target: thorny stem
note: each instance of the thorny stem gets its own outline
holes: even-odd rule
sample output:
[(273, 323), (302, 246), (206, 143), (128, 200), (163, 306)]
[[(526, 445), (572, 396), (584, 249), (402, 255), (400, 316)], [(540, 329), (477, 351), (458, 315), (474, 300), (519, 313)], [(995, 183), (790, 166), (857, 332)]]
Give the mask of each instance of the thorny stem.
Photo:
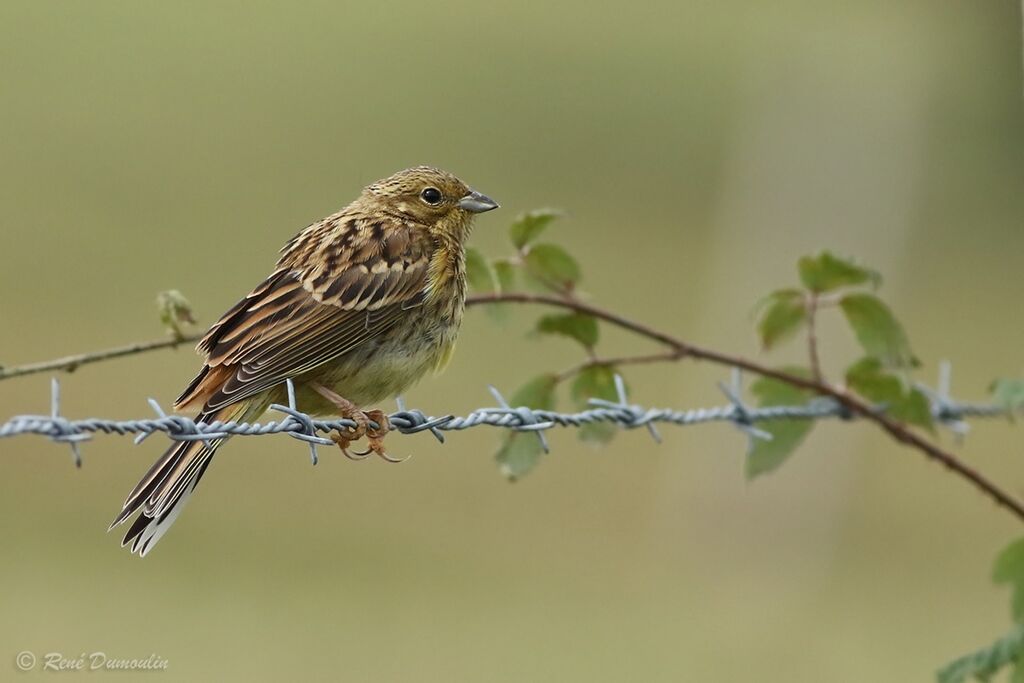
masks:
[(556, 375), (556, 381), (561, 382), (568, 380), (586, 369), (596, 366), (608, 366), (615, 367), (625, 365), (645, 364), (674, 361), (679, 359), (681, 355), (677, 350), (664, 353), (610, 358), (602, 358), (594, 356), (583, 362), (568, 368)]
[[(852, 413), (873, 422), (897, 441), (918, 450), (969, 482), (1024, 523), (1024, 504), (983, 475), (938, 446), (846, 391), (814, 378), (809, 379), (774, 369), (744, 358), (694, 345), (646, 325), (576, 299), (542, 294), (511, 292), (475, 295), (467, 299), (466, 306), (500, 303), (534, 304), (557, 307), (591, 315), (610, 324), (661, 344), (671, 349), (670, 353), (637, 358), (645, 358), (644, 362), (673, 361), (687, 357), (729, 367), (741, 369), (834, 399)], [(132, 344), (102, 351), (75, 355), (48, 361), (24, 365), (0, 370), (0, 380), (51, 370), (72, 371), (82, 365), (176, 346), (198, 340), (201, 335), (191, 335), (180, 338), (162, 339)], [(611, 363), (623, 360), (610, 359), (602, 362)], [(591, 360), (587, 364), (596, 364), (603, 361)]]
[(854, 414), (873, 422), (897, 441), (918, 450), (969, 482), (1024, 523), (1024, 504), (979, 472), (972, 468), (955, 456), (917, 434), (902, 423), (878, 411), (872, 406), (844, 390), (814, 379), (809, 379), (771, 368), (741, 357), (697, 346), (635, 321), (586, 303), (548, 295), (511, 292), (513, 293), (474, 295), (467, 300), (467, 306), (502, 302), (535, 304), (565, 308), (589, 315), (667, 346), (675, 351), (679, 359), (687, 357), (741, 369), (825, 396), (831, 397)]
[(191, 335), (140, 342), (96, 352), (72, 355), (48, 361), (33, 363), (7, 368), (0, 367), (0, 380), (49, 371), (60, 370), (71, 372), (83, 365), (165, 348), (175, 348), (182, 344), (195, 342), (199, 340), (202, 334)]

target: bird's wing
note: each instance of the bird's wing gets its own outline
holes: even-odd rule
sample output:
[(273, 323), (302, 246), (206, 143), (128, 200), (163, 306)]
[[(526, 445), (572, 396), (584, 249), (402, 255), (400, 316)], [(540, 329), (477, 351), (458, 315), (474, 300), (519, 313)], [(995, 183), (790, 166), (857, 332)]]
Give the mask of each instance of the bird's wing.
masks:
[(207, 355), (206, 365), (175, 403), (178, 407), (202, 400), (207, 411), (235, 403), (341, 356), (393, 326), (409, 308), (419, 304), (426, 283), (430, 253), (426, 241), (410, 226), (397, 221), (335, 218), (309, 227), (287, 246), (275, 272), (227, 312), (206, 334), (196, 348)]

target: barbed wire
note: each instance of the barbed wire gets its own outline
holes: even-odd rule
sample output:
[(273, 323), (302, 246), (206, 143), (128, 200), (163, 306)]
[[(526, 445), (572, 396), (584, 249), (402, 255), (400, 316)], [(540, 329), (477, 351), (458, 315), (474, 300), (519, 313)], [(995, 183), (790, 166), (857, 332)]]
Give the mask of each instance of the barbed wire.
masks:
[[(535, 433), (545, 451), (550, 450), (543, 432), (556, 427), (580, 427), (587, 424), (610, 423), (625, 429), (646, 428), (653, 438), (660, 441), (657, 424), (684, 426), (716, 422), (729, 422), (752, 439), (770, 440), (773, 435), (755, 426), (759, 423), (790, 419), (815, 420), (834, 418), (853, 420), (858, 416), (832, 398), (815, 398), (802, 405), (750, 407), (742, 399), (742, 378), (739, 370), (734, 370), (730, 384), (719, 383), (719, 387), (728, 400), (728, 405), (684, 410), (646, 407), (629, 402), (624, 382), (620, 376), (615, 376), (617, 400), (590, 399), (590, 408), (576, 412), (563, 412), (510, 405), (496, 388), (488, 387), (498, 406), (478, 408), (463, 416), (449, 415), (432, 417), (419, 410), (406, 408), (402, 400), (398, 398), (398, 410), (387, 415), (393, 430), (406, 435), (428, 431), (444, 444), (444, 432), (487, 426)], [(153, 398), (147, 401), (157, 417), (125, 420), (94, 418), (71, 420), (60, 415), (60, 384), (55, 377), (51, 381), (51, 410), (49, 415), (18, 415), (0, 425), (0, 438), (28, 435), (44, 436), (55, 442), (70, 444), (77, 467), (82, 461), (79, 444), (92, 438), (94, 434), (136, 435), (135, 442), (139, 443), (154, 433), (161, 432), (174, 441), (210, 441), (231, 436), (260, 436), (282, 433), (308, 444), (312, 464), (318, 462), (317, 445), (333, 445), (334, 441), (317, 435), (356, 427), (355, 421), (344, 419), (318, 419), (298, 409), (292, 380), (287, 380), (288, 405), (273, 404), (270, 409), (284, 415), (284, 419), (265, 422), (198, 422), (186, 416), (167, 414)], [(1008, 416), (1006, 408), (995, 404), (961, 403), (950, 398), (950, 364), (942, 363), (937, 390), (918, 385), (929, 399), (932, 418), (962, 438), (968, 431), (967, 418)], [(876, 410), (883, 413), (887, 406), (879, 405)]]

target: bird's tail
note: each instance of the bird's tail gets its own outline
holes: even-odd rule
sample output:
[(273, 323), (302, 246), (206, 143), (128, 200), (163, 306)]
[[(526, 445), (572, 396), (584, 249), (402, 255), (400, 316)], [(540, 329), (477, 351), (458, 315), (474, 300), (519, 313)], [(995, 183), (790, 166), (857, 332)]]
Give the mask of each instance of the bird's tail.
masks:
[[(175, 443), (159, 458), (128, 495), (121, 511), (110, 525), (110, 530), (123, 523), (137, 511), (141, 510), (141, 514), (135, 519), (122, 540), (122, 547), (131, 543), (131, 552), (144, 556), (150, 551), (178, 517), (209, 464), (216, 450), (225, 438), (205, 441), (180, 441)], [(197, 422), (229, 421), (237, 419), (247, 412), (245, 402), (211, 411), (203, 411), (196, 418)]]

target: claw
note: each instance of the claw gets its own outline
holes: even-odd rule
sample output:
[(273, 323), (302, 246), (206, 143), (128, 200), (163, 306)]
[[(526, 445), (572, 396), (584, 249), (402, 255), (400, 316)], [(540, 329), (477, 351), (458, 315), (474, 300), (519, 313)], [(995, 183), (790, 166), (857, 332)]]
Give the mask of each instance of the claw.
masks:
[[(340, 417), (354, 421), (357, 426), (344, 431), (339, 430), (329, 434), (329, 438), (337, 444), (347, 458), (361, 461), (373, 453), (389, 463), (399, 463), (409, 458), (396, 459), (386, 453), (383, 443), (384, 438), (391, 429), (390, 421), (382, 410), (361, 411), (350, 401), (320, 384), (312, 384), (313, 388), (338, 408)], [(363, 451), (350, 452), (349, 448), (352, 442), (363, 437), (367, 437), (367, 449)], [(371, 421), (379, 426), (375, 428), (369, 426)]]
[(402, 463), (408, 460), (412, 455), (408, 455), (402, 458), (397, 458), (390, 456), (385, 452), (381, 452), (377, 454), (384, 460), (389, 463), (396, 464)]
[(378, 428), (373, 428), (368, 425), (365, 433), (367, 438), (367, 450), (355, 454), (363, 458), (373, 454), (390, 463), (397, 463), (404, 462), (408, 457), (399, 459), (391, 457), (385, 450), (383, 444), (384, 438), (391, 428), (387, 415), (380, 410), (372, 410), (364, 413), (365, 417), (377, 424)]
[(328, 437), (339, 447), (342, 452), (348, 459), (357, 461), (365, 459), (366, 454), (359, 452), (349, 452), (350, 444), (356, 439), (350, 438), (350, 433), (348, 434), (337, 431), (328, 434)]

